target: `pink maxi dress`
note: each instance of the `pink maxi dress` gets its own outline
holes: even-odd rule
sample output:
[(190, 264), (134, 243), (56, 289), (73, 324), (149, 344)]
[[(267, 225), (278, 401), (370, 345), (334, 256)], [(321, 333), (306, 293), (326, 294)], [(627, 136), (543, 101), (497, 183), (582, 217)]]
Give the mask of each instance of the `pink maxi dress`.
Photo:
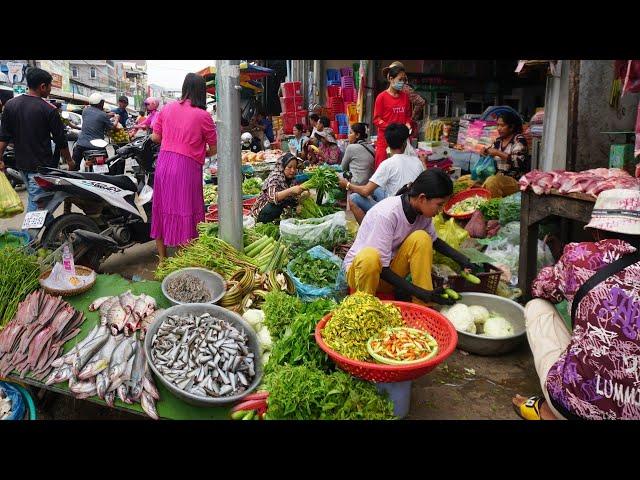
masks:
[(202, 168), (206, 154), (206, 145), (215, 146), (217, 139), (216, 127), (210, 114), (202, 109), (191, 106), (190, 100), (172, 102), (164, 107), (157, 117), (153, 128), (153, 132), (161, 136), (161, 147), (157, 162), (154, 183), (151, 230), (151, 238), (161, 238), (166, 246), (182, 246), (198, 236), (197, 223), (204, 221), (205, 214), (202, 181)]

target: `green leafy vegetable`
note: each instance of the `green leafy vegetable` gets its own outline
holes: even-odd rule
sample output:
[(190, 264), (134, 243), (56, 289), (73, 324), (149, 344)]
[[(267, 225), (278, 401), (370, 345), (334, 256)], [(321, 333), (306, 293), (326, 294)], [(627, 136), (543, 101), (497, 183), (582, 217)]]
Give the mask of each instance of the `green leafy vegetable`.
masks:
[(302, 184), (302, 187), (306, 189), (315, 189), (319, 192), (327, 192), (339, 188), (338, 176), (334, 170), (328, 166), (324, 165), (315, 169), (308, 180)]
[(322, 258), (314, 258), (306, 252), (297, 257), (291, 264), (291, 271), (302, 283), (319, 287), (325, 287), (334, 285), (337, 277), (340, 270), (340, 266), (328, 259)]
[(261, 306), (266, 318), (264, 322), (272, 336), (275, 340), (279, 340), (284, 334), (287, 327), (291, 324), (297, 313), (303, 311), (303, 303), (299, 298), (289, 295), (282, 291), (272, 291), (265, 295), (265, 303)]
[(18, 304), (30, 293), (37, 289), (39, 285), (38, 279), (40, 274), (40, 269), (36, 255), (28, 255), (21, 249), (11, 245), (8, 245), (0, 249), (0, 330), (14, 317)]
[(327, 374), (317, 369), (303, 365), (297, 366), (284, 365), (277, 368), (265, 377), (264, 385), (269, 392), (268, 403), (269, 419), (290, 420), (386, 420), (395, 418), (393, 414), (393, 403), (386, 397), (378, 393), (376, 387), (371, 383), (356, 379), (348, 374), (341, 371)]
[(267, 223), (265, 224), (261, 223), (257, 223), (253, 229), (256, 233), (263, 236), (265, 235), (270, 237), (276, 240), (278, 240), (280, 236), (279, 230), (279, 226), (272, 223)]
[(491, 219), (498, 220), (500, 211), (500, 206), (502, 202), (502, 198), (494, 198), (486, 202), (479, 205), (479, 209), (483, 215), (486, 220), (493, 220)]
[(242, 187), (243, 194), (248, 195), (257, 195), (261, 193), (262, 189), (262, 179), (255, 177), (253, 177), (248, 179), (243, 182)]

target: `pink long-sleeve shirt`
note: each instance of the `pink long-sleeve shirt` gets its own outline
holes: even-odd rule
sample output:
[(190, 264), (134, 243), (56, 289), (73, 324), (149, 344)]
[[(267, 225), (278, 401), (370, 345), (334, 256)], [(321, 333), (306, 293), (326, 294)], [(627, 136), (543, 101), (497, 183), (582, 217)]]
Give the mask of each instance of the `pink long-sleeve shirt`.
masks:
[(173, 152), (187, 156), (203, 165), (206, 154), (206, 145), (215, 146), (217, 142), (217, 131), (212, 118), (208, 112), (200, 108), (192, 107), (189, 99), (183, 102), (176, 101), (166, 105), (158, 115), (152, 131), (161, 136), (161, 150)]

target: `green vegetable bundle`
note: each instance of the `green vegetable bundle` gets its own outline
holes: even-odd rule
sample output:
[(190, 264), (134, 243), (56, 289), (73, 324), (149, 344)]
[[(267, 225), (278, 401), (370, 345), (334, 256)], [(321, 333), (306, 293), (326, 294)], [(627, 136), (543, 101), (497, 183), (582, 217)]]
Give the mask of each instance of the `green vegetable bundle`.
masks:
[(305, 197), (300, 203), (301, 210), (298, 216), (303, 219), (318, 218), (325, 216), (320, 208), (314, 200), (310, 197)]
[(329, 374), (307, 366), (287, 366), (278, 366), (273, 372), (265, 376), (264, 385), (269, 392), (268, 402), (268, 414), (270, 419), (289, 420), (386, 420), (393, 419), (393, 403), (386, 397), (378, 393), (374, 384), (356, 379), (348, 374), (340, 371)]
[(198, 238), (192, 241), (174, 256), (164, 259), (157, 267), (155, 274), (156, 280), (163, 280), (169, 273), (183, 268), (194, 267), (200, 267), (216, 271), (228, 280), (236, 271), (246, 267), (255, 269), (257, 266), (253, 259), (241, 253), (223, 240), (211, 235), (201, 234)]
[(327, 192), (339, 188), (338, 176), (334, 170), (328, 166), (324, 165), (314, 170), (309, 179), (300, 186), (306, 189), (314, 189), (320, 192)]
[(391, 304), (384, 304), (375, 296), (361, 292), (357, 292), (349, 296), (333, 311), (332, 316), (325, 326), (322, 332), (322, 337), (329, 347), (348, 358), (363, 361), (373, 361), (366, 348), (366, 342), (374, 335), (378, 334), (387, 327), (398, 327), (404, 325), (401, 314), (397, 307)]
[(322, 317), (338, 306), (332, 299), (321, 299), (313, 302), (302, 304), (303, 311), (298, 312), (292, 322), (286, 329), (282, 337), (273, 346), (269, 361), (265, 368), (266, 373), (273, 371), (280, 365), (304, 365), (317, 368), (326, 372), (330, 372), (335, 370), (334, 362), (330, 361), (326, 353), (319, 348), (314, 337), (316, 325)]
[(39, 285), (38, 279), (40, 274), (40, 269), (36, 256), (26, 254), (23, 250), (12, 245), (8, 245), (0, 250), (0, 330), (13, 318), (16, 312), (18, 304), (30, 293), (37, 289)]
[(302, 283), (318, 287), (329, 287), (335, 285), (337, 277), (340, 271), (340, 266), (328, 259), (324, 258), (315, 258), (306, 252), (295, 258), (290, 267), (291, 271)]
[(263, 236), (266, 235), (276, 240), (278, 240), (280, 236), (279, 230), (279, 226), (272, 223), (257, 223), (253, 229), (255, 233)]
[(291, 324), (297, 313), (303, 311), (303, 304), (301, 300), (295, 296), (291, 296), (282, 291), (272, 291), (265, 295), (265, 301), (262, 306), (262, 310), (265, 315), (265, 319), (264, 323), (267, 327), (272, 337), (276, 340), (280, 339), (284, 334), (287, 327)]
[(500, 211), (500, 206), (502, 202), (502, 198), (494, 198), (479, 205), (479, 209), (483, 215), (486, 220), (498, 219)]
[(245, 254), (249, 257), (253, 259), (253, 261), (259, 268), (260, 274), (274, 270), (280, 269), (289, 262), (287, 260), (288, 247), (269, 236), (265, 235), (245, 247)]
[(243, 194), (248, 195), (257, 195), (261, 193), (262, 189), (262, 182), (258, 177), (253, 177), (248, 179), (243, 182), (242, 187)]

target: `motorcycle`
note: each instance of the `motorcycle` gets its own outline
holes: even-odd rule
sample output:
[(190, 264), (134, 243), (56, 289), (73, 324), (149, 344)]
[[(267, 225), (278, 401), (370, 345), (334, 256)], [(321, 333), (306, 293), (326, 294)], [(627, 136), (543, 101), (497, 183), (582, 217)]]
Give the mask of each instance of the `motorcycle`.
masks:
[(26, 188), (23, 178), (21, 174), (16, 168), (15, 153), (12, 147), (7, 146), (3, 155), (2, 159), (5, 165), (5, 173), (13, 189), (22, 188)]
[[(107, 166), (111, 173), (128, 156), (135, 158), (139, 166), (134, 175), (109, 175), (100, 173), (67, 171), (54, 168), (41, 168), (34, 180), (46, 191), (34, 200), (45, 208), (26, 214), (34, 217), (33, 230), (28, 231), (34, 238), (41, 234), (41, 247), (54, 250), (70, 239), (73, 243), (75, 263), (97, 270), (103, 260), (136, 244), (150, 241), (151, 212), (153, 189), (153, 179), (159, 147), (147, 136), (118, 149), (115, 156), (108, 159)], [(54, 213), (64, 201), (65, 205), (64, 213), (54, 218)], [(84, 214), (71, 212), (71, 205), (78, 207)]]

